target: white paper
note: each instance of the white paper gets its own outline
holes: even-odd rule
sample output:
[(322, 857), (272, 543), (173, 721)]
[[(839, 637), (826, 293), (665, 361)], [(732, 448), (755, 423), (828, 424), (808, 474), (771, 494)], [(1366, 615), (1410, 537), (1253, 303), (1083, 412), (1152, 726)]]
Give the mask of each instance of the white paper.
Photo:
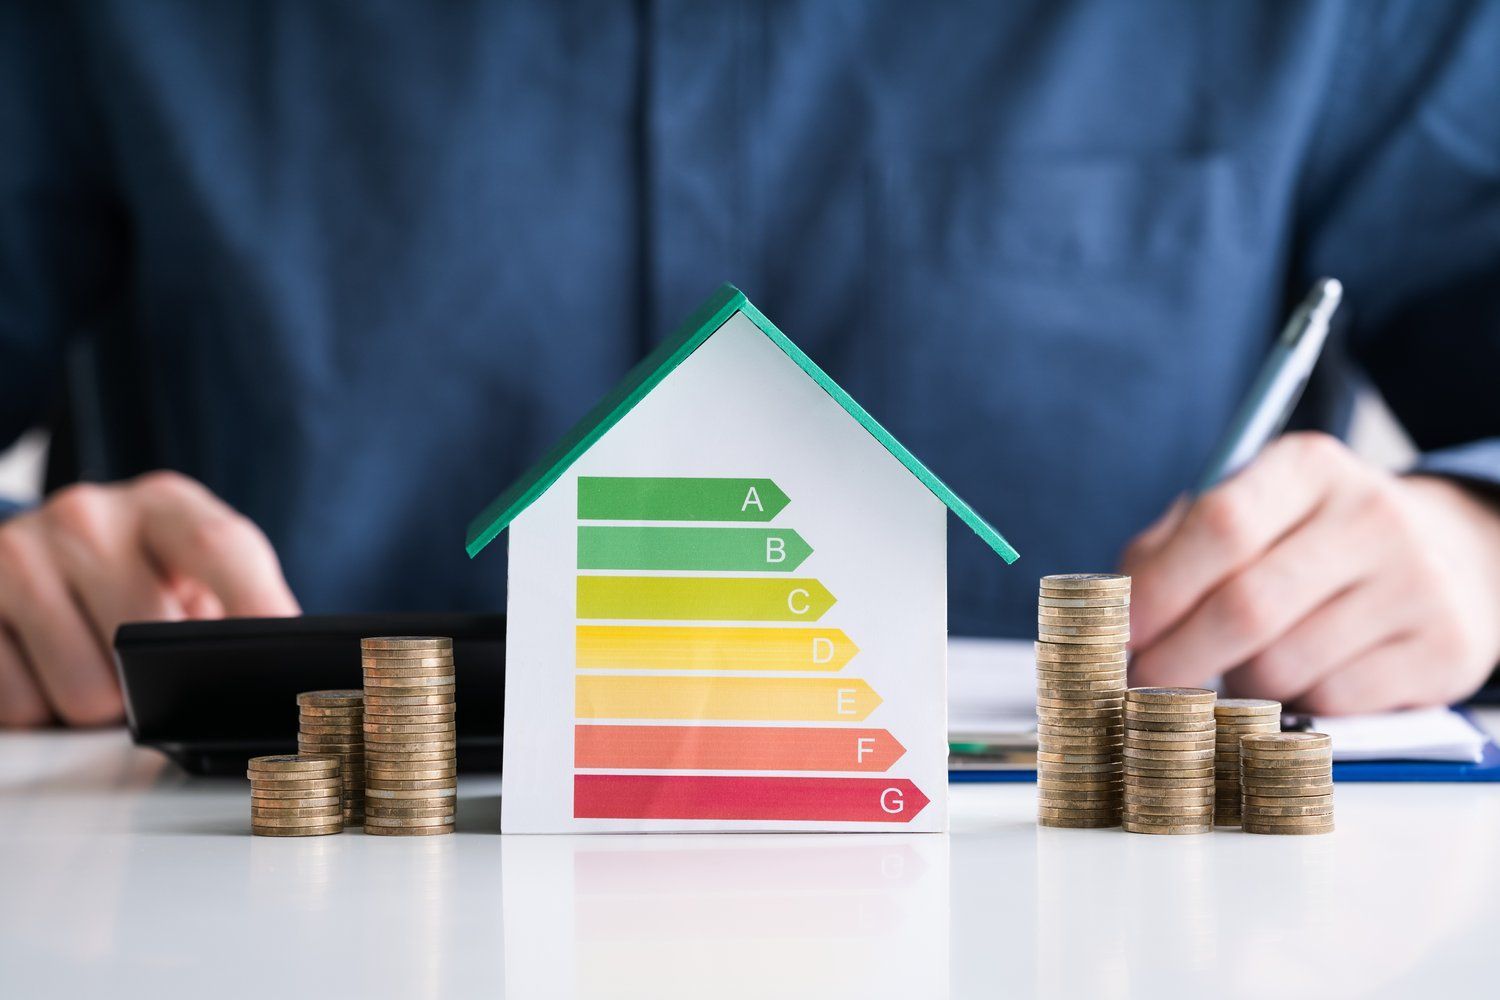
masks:
[(1424, 709), (1366, 715), (1314, 718), (1313, 729), (1331, 736), (1335, 761), (1403, 760), (1480, 762), (1487, 738), (1462, 716), (1448, 708), (1435, 707)]

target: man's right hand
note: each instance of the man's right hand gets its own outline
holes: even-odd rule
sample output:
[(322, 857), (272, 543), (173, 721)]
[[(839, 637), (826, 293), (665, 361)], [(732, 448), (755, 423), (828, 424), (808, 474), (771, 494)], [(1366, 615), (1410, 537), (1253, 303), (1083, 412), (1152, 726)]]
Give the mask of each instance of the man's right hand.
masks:
[(110, 654), (115, 631), (121, 622), (233, 616), (286, 616), (300, 613), (273, 548), (260, 529), (190, 477), (158, 471), (121, 484), (79, 484), (56, 492), (39, 508), (0, 523), (0, 726), (37, 726), (57, 720), (76, 725), (97, 725), (120, 721), (123, 706)]

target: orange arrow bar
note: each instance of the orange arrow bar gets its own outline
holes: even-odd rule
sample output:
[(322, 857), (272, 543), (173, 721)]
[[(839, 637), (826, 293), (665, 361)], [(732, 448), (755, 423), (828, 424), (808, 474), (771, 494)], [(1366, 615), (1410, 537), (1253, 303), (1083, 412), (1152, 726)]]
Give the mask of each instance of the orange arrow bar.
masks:
[(706, 727), (698, 726), (575, 725), (575, 764), (576, 768), (771, 771), (850, 771), (883, 772), (904, 755), (906, 749), (885, 729), (745, 726)]

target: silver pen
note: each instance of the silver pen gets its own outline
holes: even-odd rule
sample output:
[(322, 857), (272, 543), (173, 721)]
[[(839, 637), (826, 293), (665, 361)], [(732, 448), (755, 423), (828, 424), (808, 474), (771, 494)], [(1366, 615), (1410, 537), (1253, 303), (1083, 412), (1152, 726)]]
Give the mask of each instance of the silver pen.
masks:
[(1198, 485), (1198, 492), (1202, 494), (1246, 466), (1283, 430), (1303, 392), (1325, 344), (1333, 317), (1341, 302), (1343, 289), (1338, 279), (1324, 277), (1318, 280), (1302, 303), (1295, 309), (1238, 409), (1224, 437), (1216, 449)]

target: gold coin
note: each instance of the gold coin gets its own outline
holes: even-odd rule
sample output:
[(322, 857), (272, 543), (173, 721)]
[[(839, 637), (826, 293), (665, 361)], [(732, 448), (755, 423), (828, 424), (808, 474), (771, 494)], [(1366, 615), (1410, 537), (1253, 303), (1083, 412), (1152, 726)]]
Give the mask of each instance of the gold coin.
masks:
[(1101, 829), (1119, 827), (1118, 817), (1105, 817), (1088, 818), (1038, 817), (1038, 826), (1060, 829)]
[(1143, 787), (1127, 781), (1125, 787), (1125, 795), (1130, 801), (1150, 804), (1197, 803), (1211, 802), (1214, 786), (1186, 787), (1172, 785), (1159, 787)]
[(1317, 805), (1303, 805), (1286, 807), (1264, 806), (1251, 807), (1248, 814), (1270, 817), (1301, 816), (1332, 816), (1334, 809), (1331, 801), (1325, 804)]
[(451, 669), (456, 662), (451, 653), (444, 654), (424, 651), (419, 655), (394, 657), (368, 653), (362, 655), (361, 663), (366, 669), (417, 670), (430, 668)]
[(1326, 834), (1334, 832), (1334, 825), (1330, 823), (1324, 826), (1300, 828), (1278, 828), (1261, 826), (1249, 821), (1244, 821), (1242, 825), (1244, 833), (1260, 835), (1315, 835)]
[(1333, 803), (1332, 793), (1320, 793), (1292, 796), (1260, 795), (1249, 789), (1245, 789), (1241, 803), (1247, 812), (1261, 807), (1284, 808), (1295, 806), (1327, 806)]
[(1129, 592), (1131, 578), (1127, 575), (1098, 573), (1069, 573), (1043, 576), (1040, 581), (1040, 587), (1045, 590), (1057, 590), (1070, 592), (1083, 591), (1093, 593), (1106, 591), (1113, 592)]
[(430, 768), (456, 766), (456, 755), (451, 752), (435, 752), (435, 753), (415, 755), (393, 755), (367, 758), (365, 765), (368, 770), (375, 770), (397, 768)]
[(379, 734), (450, 733), (455, 731), (455, 722), (450, 720), (415, 720), (405, 723), (390, 723), (366, 722), (362, 730), (367, 734)]
[(365, 689), (371, 696), (399, 697), (426, 694), (453, 693), (448, 690), (455, 686), (455, 676), (449, 673), (421, 677), (381, 678), (365, 677)]
[(1123, 724), (1123, 717), (1117, 706), (1106, 705), (1102, 707), (1089, 706), (1083, 707), (1073, 705), (1067, 708), (1054, 708), (1038, 704), (1037, 714), (1038, 720), (1061, 720), (1074, 719), (1087, 720), (1106, 718), (1115, 723)]
[(1215, 736), (1211, 730), (1179, 729), (1155, 730), (1137, 729), (1127, 717), (1125, 724), (1127, 734), (1140, 739), (1157, 743), (1190, 744), (1195, 747), (1205, 747), (1211, 749), (1215, 747)]
[(1268, 770), (1279, 769), (1296, 769), (1319, 766), (1328, 767), (1332, 765), (1331, 753), (1327, 749), (1271, 754), (1265, 754), (1248, 749), (1241, 743), (1241, 759), (1243, 763)]
[(330, 806), (311, 806), (299, 808), (287, 808), (265, 807), (252, 805), (251, 814), (256, 820), (283, 818), (308, 819), (318, 819), (325, 822), (343, 814), (342, 802), (336, 802)]
[(445, 787), (403, 788), (372, 788), (367, 785), (365, 790), (367, 801), (371, 799), (411, 799), (453, 797), (457, 792), (453, 784), (447, 783)]
[(257, 826), (270, 827), (299, 827), (320, 826), (341, 821), (341, 810), (338, 806), (323, 811), (323, 815), (299, 815), (289, 816), (258, 814), (252, 815), (252, 823)]
[(271, 778), (259, 776), (259, 772), (250, 776), (252, 789), (259, 790), (310, 790), (337, 789), (341, 782), (336, 762), (334, 768), (328, 775), (319, 775), (313, 778)]
[(1282, 711), (1281, 703), (1273, 700), (1261, 699), (1229, 698), (1231, 699), (1218, 699), (1215, 704), (1215, 712), (1219, 715), (1242, 716), (1266, 716), (1279, 717)]
[(1208, 833), (1212, 831), (1212, 822), (1177, 824), (1159, 824), (1143, 822), (1138, 820), (1122, 820), (1121, 826), (1127, 832), (1140, 834), (1161, 835), (1188, 835)]
[(1146, 705), (1159, 705), (1190, 706), (1212, 705), (1216, 696), (1212, 690), (1197, 688), (1173, 687), (1135, 687), (1128, 692), (1127, 699), (1133, 702)]
[(456, 778), (457, 768), (453, 763), (424, 765), (398, 765), (387, 763), (380, 763), (367, 768), (366, 777), (370, 780), (431, 780), (443, 778), (450, 779)]
[(1038, 609), (1074, 610), (1118, 610), (1128, 612), (1130, 605), (1129, 595), (1092, 596), (1082, 597), (1062, 597), (1038, 595)]
[(313, 776), (333, 770), (333, 765), (326, 760), (305, 758), (298, 755), (271, 755), (251, 758), (248, 764), (248, 770), (252, 777), (265, 773), (271, 773), (282, 775), (294, 773), (303, 776)]
[(299, 793), (290, 793), (284, 797), (272, 795), (271, 796), (252, 793), (251, 799), (252, 807), (274, 809), (294, 809), (324, 807), (340, 804), (343, 796), (306, 796)]
[(1331, 768), (1327, 763), (1304, 767), (1294, 768), (1290, 767), (1270, 768), (1260, 766), (1255, 762), (1241, 761), (1238, 769), (1242, 774), (1256, 778), (1277, 779), (1296, 779), (1319, 778), (1327, 779), (1331, 777)]
[(1130, 625), (1130, 609), (1126, 607), (1044, 607), (1037, 608), (1037, 622), (1058, 622), (1065, 625), (1087, 625), (1093, 622), (1103, 625)]
[(453, 718), (455, 714), (455, 703), (405, 706), (397, 709), (363, 713), (363, 720), (379, 721), (420, 718)]
[(1033, 643), (1034, 658), (1038, 664), (1055, 664), (1067, 667), (1074, 665), (1090, 665), (1103, 666), (1125, 664), (1129, 658), (1125, 649), (1094, 648), (1082, 647), (1075, 644), (1055, 643), (1038, 641)]
[(1123, 791), (1123, 782), (1117, 778), (1091, 781), (1067, 781), (1049, 776), (1039, 776), (1038, 787), (1042, 792), (1052, 794), (1065, 794), (1073, 792), (1104, 791), (1112, 791), (1119, 793)]
[(1213, 806), (1210, 800), (1192, 801), (1182, 800), (1170, 802), (1148, 802), (1127, 797), (1123, 807), (1125, 814), (1149, 822), (1163, 822), (1170, 821), (1174, 818), (1193, 822), (1202, 822), (1213, 814)]
[(1153, 747), (1131, 746), (1127, 743), (1125, 753), (1127, 757), (1135, 757), (1146, 760), (1181, 761), (1200, 761), (1211, 765), (1213, 758), (1212, 747), (1200, 749), (1164, 749)]
[(1040, 678), (1062, 680), (1088, 679), (1101, 680), (1124, 680), (1127, 676), (1127, 666), (1123, 663), (1074, 663), (1070, 664), (1052, 661), (1038, 661), (1036, 665), (1036, 676)]
[(1120, 809), (1118, 805), (1108, 805), (1097, 807), (1062, 807), (1039, 805), (1037, 811), (1038, 816), (1062, 818), (1088, 818), (1104, 816), (1118, 816)]
[(372, 789), (434, 789), (453, 788), (456, 784), (456, 779), (453, 775), (432, 779), (397, 778), (395, 779), (366, 777), (365, 788), (367, 793)]
[(1062, 723), (1039, 721), (1037, 728), (1039, 733), (1064, 736), (1122, 736), (1124, 729), (1123, 725), (1117, 721), (1109, 721), (1093, 723), (1083, 721)]
[(366, 713), (378, 714), (384, 711), (400, 711), (410, 706), (439, 705), (453, 706), (455, 702), (453, 692), (445, 694), (428, 693), (407, 695), (386, 695), (372, 694), (367, 700), (365, 706)]
[(367, 825), (365, 829), (366, 834), (382, 836), (426, 836), (450, 834), (454, 832), (454, 825), (436, 827), (408, 828), (388, 827), (371, 827)]
[(1094, 761), (1086, 763), (1051, 763), (1041, 760), (1037, 762), (1038, 775), (1091, 775), (1119, 773), (1120, 765), (1117, 758), (1106, 761)]
[(356, 706), (362, 702), (364, 692), (354, 689), (342, 689), (305, 692), (298, 694), (296, 700), (298, 705), (302, 707), (329, 708)]
[(1159, 789), (1189, 791), (1199, 791), (1216, 787), (1212, 777), (1185, 773), (1170, 775), (1142, 775), (1128, 771), (1124, 776), (1126, 787), (1145, 789)]
[(1212, 720), (1205, 720), (1189, 716), (1178, 716), (1170, 720), (1154, 719), (1143, 719), (1136, 713), (1132, 713), (1127, 710), (1123, 715), (1124, 722), (1131, 728), (1143, 732), (1166, 733), (1189, 733), (1201, 736), (1217, 736), (1217, 731)]
[(367, 637), (360, 640), (362, 650), (392, 650), (430, 648), (452, 649), (453, 641), (451, 637), (437, 636), (384, 636), (382, 637)]
[(1331, 750), (1331, 740), (1326, 734), (1307, 732), (1284, 732), (1242, 737), (1242, 745), (1258, 753), (1281, 753), (1285, 752)]
[(303, 723), (299, 728), (299, 736), (328, 737), (347, 737), (359, 734), (362, 723), (356, 722), (351, 725), (345, 726), (339, 726), (312, 724)]
[(352, 720), (356, 723), (363, 715), (363, 707), (341, 708), (327, 708), (304, 706), (299, 709), (299, 717), (302, 722), (315, 721), (324, 721), (341, 722), (347, 720)]
[(1077, 765), (1093, 765), (1104, 764), (1118, 767), (1120, 758), (1119, 752), (1109, 753), (1088, 754), (1076, 753), (1052, 753), (1044, 751), (1038, 751), (1037, 755), (1038, 763)]
[(314, 827), (289, 828), (285, 827), (270, 827), (252, 822), (251, 835), (262, 836), (289, 837), (330, 835), (340, 833), (343, 829), (343, 822)]

